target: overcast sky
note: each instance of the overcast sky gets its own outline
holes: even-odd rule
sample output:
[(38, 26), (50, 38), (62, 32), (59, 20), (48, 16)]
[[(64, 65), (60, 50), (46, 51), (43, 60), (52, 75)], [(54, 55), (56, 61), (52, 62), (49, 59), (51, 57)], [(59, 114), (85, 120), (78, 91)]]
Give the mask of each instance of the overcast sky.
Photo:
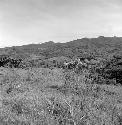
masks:
[(96, 37), (100, 35), (109, 36), (122, 36), (122, 0), (0, 0), (0, 47), (11, 46), (26, 44), (35, 43), (39, 43), (49, 41), (60, 42), (64, 42), (84, 37)]

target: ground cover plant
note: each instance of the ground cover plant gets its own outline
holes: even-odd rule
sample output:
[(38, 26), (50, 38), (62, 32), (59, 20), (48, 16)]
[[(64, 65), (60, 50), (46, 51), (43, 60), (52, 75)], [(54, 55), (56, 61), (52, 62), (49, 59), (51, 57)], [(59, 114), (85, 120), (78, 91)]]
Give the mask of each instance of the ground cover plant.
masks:
[(122, 125), (122, 89), (120, 86), (100, 84), (92, 83), (93, 82), (89, 77), (88, 71), (85, 71), (80, 74), (75, 73), (75, 71), (66, 71), (59, 69), (34, 68), (30, 69), (15, 69), (1, 68), (1, 77), (0, 75), (1, 82), (1, 86), (0, 90), (1, 94), (0, 101), (0, 121), (1, 125), (83, 125), (94, 124), (99, 125), (97, 124), (104, 125)]

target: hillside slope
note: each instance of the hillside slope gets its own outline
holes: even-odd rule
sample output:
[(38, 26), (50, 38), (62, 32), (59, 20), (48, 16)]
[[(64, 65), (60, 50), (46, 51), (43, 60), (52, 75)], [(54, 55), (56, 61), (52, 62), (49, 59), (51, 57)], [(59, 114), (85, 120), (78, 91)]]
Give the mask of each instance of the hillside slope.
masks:
[[(7, 54), (10, 54), (10, 51), (14, 49), (16, 51), (21, 50), (22, 55), (27, 54), (31, 54), (42, 55), (48, 58), (54, 57), (57, 56), (64, 56), (72, 58), (72, 57), (76, 56), (80, 57), (86, 55), (104, 56), (105, 58), (108, 54), (109, 56), (117, 54), (121, 53), (120, 54), (121, 56), (122, 52), (122, 38), (120, 37), (107, 37), (101, 36), (97, 38), (85, 38), (79, 39), (64, 43), (56, 43), (52, 42), (52, 41), (40, 44), (32, 44), (20, 46), (13, 47), (9, 47), (2, 49), (1, 47), (0, 52), (1, 54), (3, 51)], [(20, 53), (19, 54), (16, 53), (18, 56)]]

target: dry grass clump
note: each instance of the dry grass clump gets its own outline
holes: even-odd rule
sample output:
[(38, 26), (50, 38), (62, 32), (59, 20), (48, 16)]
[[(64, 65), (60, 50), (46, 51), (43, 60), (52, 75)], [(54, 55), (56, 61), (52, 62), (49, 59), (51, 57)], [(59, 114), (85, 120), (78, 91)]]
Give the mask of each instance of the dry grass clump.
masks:
[[(0, 122), (4, 125), (5, 124), (14, 125), (12, 124), (17, 124), (17, 125), (21, 123), (22, 125), (22, 123), (35, 124), (37, 121), (39, 124), (39, 120), (41, 122), (46, 122), (44, 116), (42, 112), (42, 108), (41, 106), (34, 103), (34, 100), (30, 99), (29, 100), (25, 98), (23, 98), (21, 99), (5, 100), (3, 100), (3, 110), (1, 112), (2, 116), (0, 116), (1, 120)], [(19, 121), (18, 122), (18, 123), (15, 122)], [(2, 119), (5, 118), (7, 119)]]
[[(13, 124), (11, 125), (15, 124), (26, 123), (34, 125), (40, 124), (38, 125), (49, 124), (55, 125), (54, 124), (54, 122), (59, 121), (59, 119), (66, 119), (66, 117), (71, 117), (69, 116), (70, 114), (69, 109), (67, 105), (61, 100), (63, 98), (58, 99), (56, 96), (56, 92), (55, 95), (50, 96), (50, 93), (45, 94), (40, 92), (41, 93), (35, 92), (35, 93), (31, 91), (22, 96), (17, 97), (12, 99), (13, 98), (2, 99), (2, 108), (0, 111), (1, 115), (0, 116), (1, 124)], [(15, 122), (19, 121), (18, 122), (18, 123)], [(7, 119), (4, 119), (5, 118)]]

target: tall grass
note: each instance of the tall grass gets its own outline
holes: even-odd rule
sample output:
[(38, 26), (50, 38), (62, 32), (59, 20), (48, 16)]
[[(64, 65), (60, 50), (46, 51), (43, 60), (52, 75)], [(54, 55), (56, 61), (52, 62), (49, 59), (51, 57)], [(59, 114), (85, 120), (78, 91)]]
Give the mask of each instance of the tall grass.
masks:
[(79, 75), (72, 71), (68, 72), (68, 71), (64, 72), (63, 70), (59, 69), (55, 69), (51, 70), (51, 69), (38, 68), (38, 69), (34, 68), (26, 70), (22, 69), (16, 69), (10, 70), (6, 68), (4, 69), (0, 69), (0, 110), (0, 125), (122, 125), (122, 98), (120, 86), (115, 87), (117, 88), (112, 88), (112, 85), (108, 85), (92, 84), (92, 80), (89, 76), (89, 72), (86, 71)]

